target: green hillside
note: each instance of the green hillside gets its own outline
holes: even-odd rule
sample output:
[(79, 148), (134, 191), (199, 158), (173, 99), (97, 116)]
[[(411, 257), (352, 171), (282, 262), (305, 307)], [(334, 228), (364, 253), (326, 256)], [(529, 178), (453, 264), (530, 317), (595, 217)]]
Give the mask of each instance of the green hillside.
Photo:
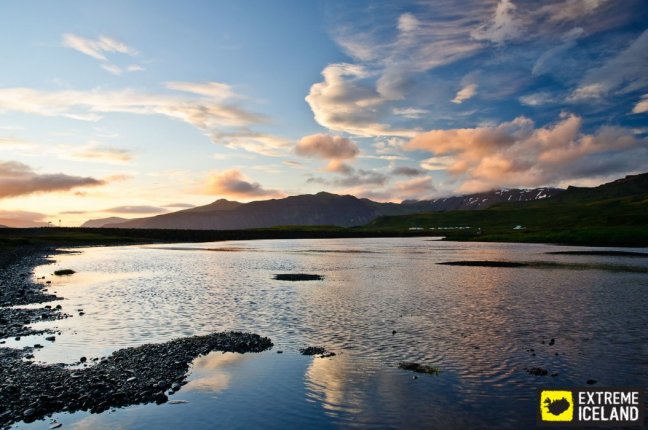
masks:
[(401, 230), (419, 228), (438, 233), (452, 240), (543, 242), (575, 244), (648, 246), (648, 173), (629, 177), (593, 188), (581, 188), (571, 187), (563, 193), (550, 199), (520, 203), (502, 204), (480, 211), (431, 212), (402, 216), (380, 217), (364, 227), (370, 229)]

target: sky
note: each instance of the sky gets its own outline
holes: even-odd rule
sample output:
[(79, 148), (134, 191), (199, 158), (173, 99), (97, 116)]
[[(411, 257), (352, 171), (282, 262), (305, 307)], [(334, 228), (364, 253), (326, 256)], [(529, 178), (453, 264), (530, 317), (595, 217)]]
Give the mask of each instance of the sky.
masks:
[(137, 218), (203, 205), (220, 198), (248, 201), (324, 191), (386, 201), (435, 198), (502, 188), (580, 185), (591, 186), (648, 169), (648, 3), (642, 0), (480, 1), (394, 1), (298, 0), (184, 1), (59, 1), (3, 0), (0, 11), (0, 224), (9, 226), (78, 225), (89, 219), (113, 216)]

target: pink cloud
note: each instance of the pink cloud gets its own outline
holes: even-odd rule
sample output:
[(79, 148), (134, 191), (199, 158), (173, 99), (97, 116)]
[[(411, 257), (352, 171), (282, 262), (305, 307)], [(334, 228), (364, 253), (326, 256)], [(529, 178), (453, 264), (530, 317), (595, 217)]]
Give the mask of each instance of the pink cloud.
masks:
[(572, 114), (563, 114), (556, 123), (536, 128), (532, 120), (522, 117), (494, 126), (461, 129), (435, 130), (420, 134), (403, 146), (407, 150), (423, 150), (449, 159), (446, 170), (458, 180), (464, 181), (458, 191), (473, 192), (507, 186), (539, 186), (587, 176), (626, 172), (633, 167), (637, 168), (648, 159), (645, 142), (637, 139), (629, 129), (611, 126), (603, 126), (590, 135), (582, 132), (582, 118)]

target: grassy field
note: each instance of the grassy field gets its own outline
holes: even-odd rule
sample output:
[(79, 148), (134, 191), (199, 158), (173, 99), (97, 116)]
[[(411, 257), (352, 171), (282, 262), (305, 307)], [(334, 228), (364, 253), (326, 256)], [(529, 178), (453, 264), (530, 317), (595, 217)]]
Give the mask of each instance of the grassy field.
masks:
[(364, 228), (398, 231), (418, 226), (429, 232), (437, 232), (451, 240), (562, 243), (560, 244), (594, 245), (648, 246), (648, 195), (637, 195), (628, 197), (614, 197), (602, 199), (594, 199), (583, 196), (566, 196), (562, 198), (543, 201), (514, 204), (501, 204), (482, 211), (457, 211), (424, 213), (404, 216), (380, 217)]
[(0, 251), (22, 246), (92, 246), (155, 243), (204, 242), (231, 240), (279, 239), (337, 238), (386, 237), (419, 236), (431, 235), (427, 232), (416, 232), (393, 230), (382, 231), (378, 229), (350, 229), (332, 226), (287, 226), (275, 228), (242, 230), (174, 230), (150, 229), (104, 229), (82, 228), (58, 228), (0, 229)]

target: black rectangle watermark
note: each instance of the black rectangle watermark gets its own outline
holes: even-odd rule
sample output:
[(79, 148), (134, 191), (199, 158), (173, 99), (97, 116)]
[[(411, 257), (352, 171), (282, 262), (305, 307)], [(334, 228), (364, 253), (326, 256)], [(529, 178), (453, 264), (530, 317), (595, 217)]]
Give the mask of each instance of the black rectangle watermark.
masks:
[(537, 398), (537, 423), (544, 426), (597, 426), (606, 427), (629, 426), (643, 426), (644, 422), (645, 396), (644, 390), (640, 388), (618, 387), (614, 388), (556, 388), (538, 389)]

